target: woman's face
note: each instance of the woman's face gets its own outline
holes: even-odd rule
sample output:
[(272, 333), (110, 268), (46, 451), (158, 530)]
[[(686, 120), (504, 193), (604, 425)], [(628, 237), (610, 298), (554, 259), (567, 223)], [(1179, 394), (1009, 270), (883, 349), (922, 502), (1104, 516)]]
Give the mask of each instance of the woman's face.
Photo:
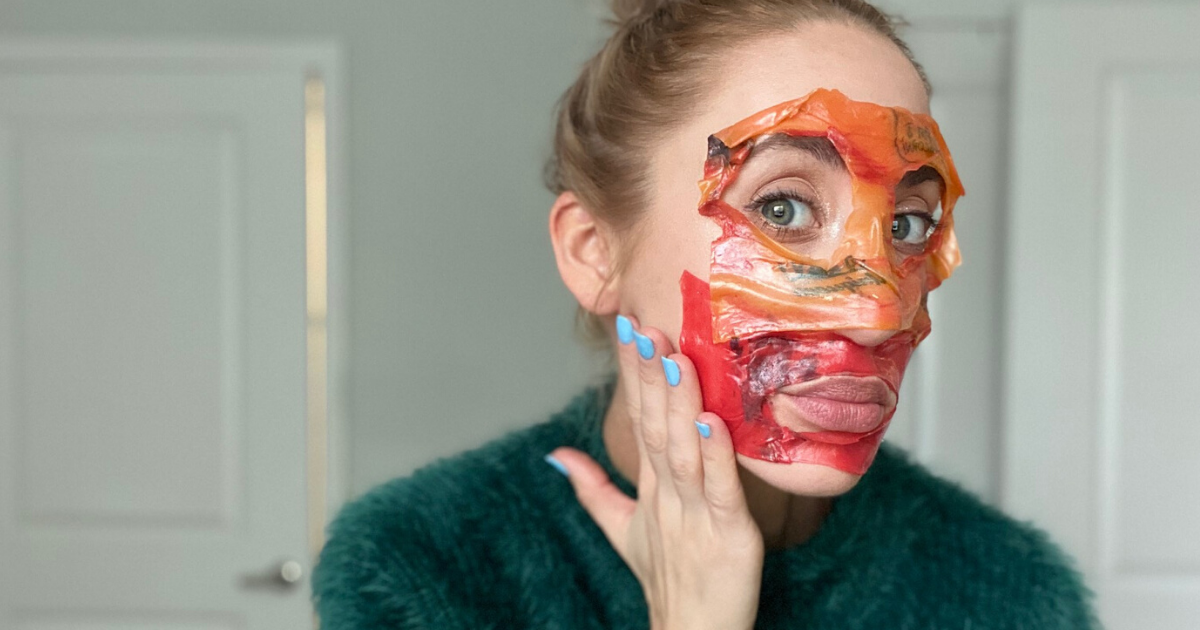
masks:
[[(721, 235), (717, 223), (697, 212), (708, 135), (763, 109), (826, 88), (840, 91), (852, 100), (903, 108), (915, 113), (928, 113), (928, 98), (921, 78), (907, 58), (891, 41), (862, 27), (830, 22), (806, 23), (792, 32), (750, 41), (732, 52), (711, 75), (710, 91), (686, 122), (665, 137), (650, 156), (650, 188), (648, 209), (637, 227), (636, 247), (625, 253), (627, 265), (618, 282), (621, 313), (634, 314), (641, 323), (661, 329), (670, 339), (678, 339), (682, 328), (681, 275), (686, 271), (703, 280), (708, 280), (712, 242)], [(816, 146), (803, 151), (784, 148), (763, 153), (761, 160), (752, 160), (726, 192), (724, 199), (734, 207), (760, 208), (759, 224), (778, 231), (771, 236), (803, 256), (826, 257), (835, 249), (851, 211), (852, 181), (845, 168)], [(738, 455), (743, 466), (772, 485), (796, 494), (833, 496), (850, 489), (859, 476), (822, 465), (773, 463)], [(849, 341), (869, 349), (886, 342), (897, 331), (846, 329), (833, 331)], [(935, 204), (939, 191), (933, 183), (900, 192), (896, 203)], [(805, 177), (773, 177), (772, 160), (809, 161), (804, 168)], [(805, 430), (805, 419), (792, 406), (775, 407), (780, 423), (795, 430)], [(897, 251), (916, 245), (900, 242)]]

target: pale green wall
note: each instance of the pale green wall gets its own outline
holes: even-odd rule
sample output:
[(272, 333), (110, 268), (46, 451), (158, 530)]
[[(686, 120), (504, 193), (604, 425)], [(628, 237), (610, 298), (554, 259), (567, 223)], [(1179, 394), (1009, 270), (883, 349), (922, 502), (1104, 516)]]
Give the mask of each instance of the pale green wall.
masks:
[[(352, 487), (355, 493), (437, 456), (452, 453), (543, 417), (594, 376), (596, 360), (571, 339), (573, 303), (557, 279), (544, 229), (550, 196), (540, 186), (540, 167), (547, 148), (552, 104), (602, 38), (599, 0), (523, 0), (514, 3), (473, 0), (368, 1), (266, 0), (5, 0), (0, 5), (0, 35), (250, 42), (334, 40), (345, 52), (350, 226), (350, 328), (348, 405)], [(882, 4), (926, 26), (1001, 19), (1011, 14), (1015, 0), (885, 0)]]
[(572, 339), (573, 303), (557, 277), (546, 235), (546, 213), (552, 197), (540, 186), (541, 162), (547, 150), (553, 103), (602, 36), (597, 13), (582, 0), (523, 0), (519, 2), (428, 0), (406, 2), (235, 0), (151, 1), (116, 0), (6, 0), (0, 4), (0, 35), (244, 42), (334, 40), (343, 48), (347, 72), (351, 341), (349, 351), (350, 474), (354, 493), (442, 454), (455, 452), (540, 418), (563, 404), (590, 376), (592, 360)]

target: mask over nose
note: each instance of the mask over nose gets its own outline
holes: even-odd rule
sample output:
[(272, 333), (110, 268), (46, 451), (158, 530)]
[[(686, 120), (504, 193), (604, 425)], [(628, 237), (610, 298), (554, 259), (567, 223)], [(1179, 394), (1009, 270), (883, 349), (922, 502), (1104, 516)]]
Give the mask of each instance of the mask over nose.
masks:
[[(837, 91), (818, 89), (808, 96), (764, 110), (710, 137), (699, 211), (721, 227), (721, 236), (712, 243), (709, 283), (685, 272), (681, 278), (684, 312), (679, 348), (696, 363), (706, 409), (720, 415), (729, 426), (737, 453), (772, 462), (821, 464), (858, 475), (867, 471), (895, 409), (895, 398), (912, 349), (931, 331), (925, 297), (961, 263), (953, 228), (953, 207), (964, 191), (938, 126), (929, 116), (849, 99)], [(756, 160), (770, 160), (779, 179), (806, 182), (805, 164), (838, 162), (850, 182), (849, 208), (810, 219), (808, 240), (785, 237), (774, 220), (793, 217), (797, 201), (775, 202), (769, 207), (735, 207), (725, 197), (742, 172)], [(940, 181), (936, 194), (916, 213), (897, 205), (897, 190)], [(833, 331), (853, 329), (895, 331), (885, 342), (872, 347), (860, 346)], [(792, 405), (785, 415), (813, 420), (790, 427), (779, 424), (776, 405)], [(882, 380), (888, 391), (871, 391)], [(788, 165), (787, 154), (803, 157)], [(831, 199), (834, 191), (817, 191)]]

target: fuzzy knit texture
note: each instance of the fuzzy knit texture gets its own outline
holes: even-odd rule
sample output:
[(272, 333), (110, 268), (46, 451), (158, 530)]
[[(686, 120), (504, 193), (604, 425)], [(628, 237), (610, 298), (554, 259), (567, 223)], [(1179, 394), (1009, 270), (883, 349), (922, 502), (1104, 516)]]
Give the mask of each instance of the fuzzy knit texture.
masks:
[[(648, 611), (639, 583), (577, 501), (568, 482), (542, 458), (554, 448), (566, 444), (592, 454), (625, 493), (635, 497), (634, 487), (616, 472), (602, 444), (601, 423), (611, 396), (611, 386), (587, 391), (549, 421), (509, 435), (473, 451), (433, 463), (408, 477), (382, 484), (346, 506), (332, 525), (313, 578), (315, 605), (323, 630), (554, 628), (575, 630), (648, 628)], [(1070, 563), (1042, 531), (1013, 520), (909, 460), (902, 451), (885, 443), (870, 470), (855, 488), (837, 499), (817, 535), (801, 545), (766, 553), (756, 629), (1097, 629), (1090, 595)]]

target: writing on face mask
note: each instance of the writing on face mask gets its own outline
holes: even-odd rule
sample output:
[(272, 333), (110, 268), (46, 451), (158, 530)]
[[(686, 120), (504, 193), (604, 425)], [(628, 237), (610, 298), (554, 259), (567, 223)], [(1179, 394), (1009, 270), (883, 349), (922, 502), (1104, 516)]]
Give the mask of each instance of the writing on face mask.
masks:
[[(838, 431), (793, 431), (775, 422), (771, 399), (781, 388), (826, 376), (878, 377), (897, 393), (909, 356), (931, 329), (924, 297), (946, 279), (961, 260), (953, 231), (953, 207), (964, 191), (940, 131), (932, 118), (901, 109), (850, 100), (838, 91), (822, 90), (762, 111), (710, 137), (699, 211), (722, 229), (712, 245), (708, 283), (686, 272), (681, 279), (685, 318), (679, 348), (696, 363), (707, 409), (721, 415), (730, 426), (737, 452), (771, 462), (818, 463), (861, 475), (871, 463), (894, 409), (877, 428), (855, 434)], [(884, 343), (866, 349), (832, 332), (849, 329), (895, 331)]]

